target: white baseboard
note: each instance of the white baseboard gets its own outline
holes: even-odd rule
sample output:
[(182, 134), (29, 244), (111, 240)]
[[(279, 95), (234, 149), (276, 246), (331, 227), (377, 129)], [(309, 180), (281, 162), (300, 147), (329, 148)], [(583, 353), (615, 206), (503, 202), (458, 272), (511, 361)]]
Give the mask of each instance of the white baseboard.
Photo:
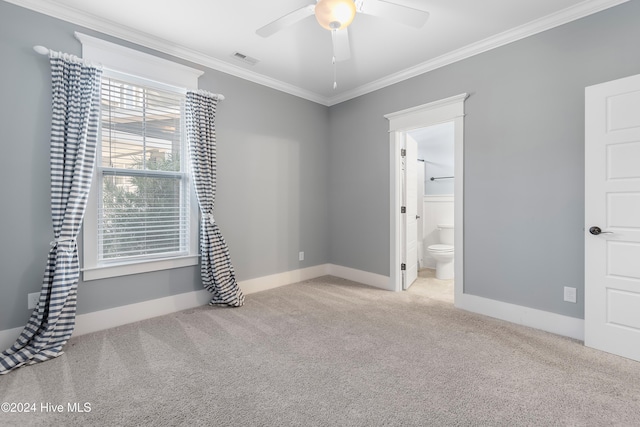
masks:
[(342, 266), (331, 264), (327, 264), (327, 274), (356, 282), (387, 290), (392, 290), (391, 288), (390, 277)]
[[(78, 336), (119, 326), (200, 306), (206, 305), (211, 298), (211, 294), (204, 289), (142, 302), (79, 315), (76, 318), (76, 325), (73, 336)], [(328, 264), (316, 266), (238, 282), (239, 286), (245, 295), (267, 290), (323, 276), (328, 274)], [(19, 327), (0, 331), (0, 351), (10, 347), (22, 331), (24, 327)]]
[(79, 315), (76, 318), (76, 327), (72, 336), (77, 336), (144, 320), (207, 304), (211, 298), (211, 294), (204, 289), (196, 291), (179, 294), (147, 301)]
[(455, 306), (461, 309), (515, 323), (583, 341), (584, 339), (584, 320), (549, 312), (490, 299), (467, 294), (456, 295)]
[[(210, 295), (205, 289), (79, 315), (77, 316), (74, 336), (95, 332), (204, 305), (210, 300)], [(466, 294), (456, 297), (456, 307), (473, 312), (573, 338), (580, 340), (584, 340), (584, 320), (489, 299)], [(390, 290), (390, 277), (332, 264), (324, 264), (303, 269), (295, 270), (239, 282), (240, 287), (245, 295), (267, 290), (323, 276), (330, 275), (357, 282), (378, 288)], [(23, 327), (0, 330), (0, 349), (9, 348), (22, 331)]]
[(315, 266), (271, 275), (243, 281), (238, 283), (243, 293), (246, 295), (271, 289), (286, 285), (316, 278), (327, 274), (328, 264)]
[(1, 330), (0, 333), (0, 352), (11, 347), (22, 331), (25, 327), (18, 327), (13, 329)]
[[(211, 298), (211, 294), (204, 289), (197, 291), (184, 293), (147, 301), (79, 315), (76, 316), (76, 324), (73, 335), (74, 337), (115, 327), (199, 306), (206, 305)], [(0, 348), (7, 349), (13, 344), (24, 328), (22, 327), (0, 331)]]

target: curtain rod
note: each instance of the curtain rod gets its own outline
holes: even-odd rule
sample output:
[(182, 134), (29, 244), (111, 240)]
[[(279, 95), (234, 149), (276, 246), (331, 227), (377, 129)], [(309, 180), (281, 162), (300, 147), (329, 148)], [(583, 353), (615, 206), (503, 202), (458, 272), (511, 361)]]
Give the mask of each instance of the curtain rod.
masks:
[[(45, 47), (41, 45), (37, 45), (33, 47), (34, 51), (42, 55), (49, 55), (52, 51), (48, 48)], [(221, 101), (225, 100), (225, 96), (221, 94), (211, 94), (215, 96), (216, 96), (219, 101)], [(203, 92), (208, 92), (203, 90), (198, 89), (198, 91)], [(77, 57), (81, 60), (82, 58)], [(71, 55), (74, 56), (76, 55)]]

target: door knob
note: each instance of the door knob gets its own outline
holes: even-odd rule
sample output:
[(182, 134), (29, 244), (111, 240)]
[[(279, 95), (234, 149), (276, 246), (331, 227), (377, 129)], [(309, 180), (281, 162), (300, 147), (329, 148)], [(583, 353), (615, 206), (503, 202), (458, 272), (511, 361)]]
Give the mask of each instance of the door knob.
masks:
[(416, 215), (416, 219), (420, 219), (420, 216), (418, 215)]
[(594, 235), (607, 234), (612, 234), (612, 232), (608, 232), (602, 231), (600, 227), (596, 226), (593, 226), (589, 228), (589, 230), (590, 234)]

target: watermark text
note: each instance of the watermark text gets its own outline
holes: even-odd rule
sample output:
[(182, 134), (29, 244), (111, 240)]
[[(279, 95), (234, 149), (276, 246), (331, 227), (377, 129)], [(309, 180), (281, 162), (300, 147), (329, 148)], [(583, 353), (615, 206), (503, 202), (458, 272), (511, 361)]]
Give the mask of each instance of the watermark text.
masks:
[(69, 402), (62, 404), (63, 403), (45, 402), (3, 402), (0, 406), (0, 412), (5, 413), (90, 413), (92, 409), (92, 404), (89, 402)]

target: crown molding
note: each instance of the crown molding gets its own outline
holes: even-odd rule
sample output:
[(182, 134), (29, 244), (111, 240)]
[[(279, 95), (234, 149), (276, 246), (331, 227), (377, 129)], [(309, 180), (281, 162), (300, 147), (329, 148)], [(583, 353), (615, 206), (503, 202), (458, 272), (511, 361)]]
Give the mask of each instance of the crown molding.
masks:
[(546, 16), (466, 46), (404, 70), (384, 77), (380, 79), (333, 97), (329, 98), (329, 107), (403, 81), (479, 54), (511, 43), (573, 21), (621, 4), (630, 0), (587, 0), (579, 4)]
[[(142, 46), (228, 74), (249, 81), (317, 103), (328, 106), (328, 98), (315, 93), (220, 60), (197, 51), (122, 25), (112, 21), (79, 11), (73, 8), (44, 0), (4, 0), (4, 1), (68, 22)], [(46, 47), (56, 50), (55, 45)]]
[(99, 17), (81, 12), (76, 9), (44, 0), (4, 0), (4, 1), (115, 37), (219, 71), (283, 92), (327, 106), (335, 105), (456, 62), (556, 27), (629, 1), (630, 0), (586, 0), (576, 5), (523, 25), (453, 51), (417, 65), (332, 97), (327, 97), (228, 63), (188, 48)]

